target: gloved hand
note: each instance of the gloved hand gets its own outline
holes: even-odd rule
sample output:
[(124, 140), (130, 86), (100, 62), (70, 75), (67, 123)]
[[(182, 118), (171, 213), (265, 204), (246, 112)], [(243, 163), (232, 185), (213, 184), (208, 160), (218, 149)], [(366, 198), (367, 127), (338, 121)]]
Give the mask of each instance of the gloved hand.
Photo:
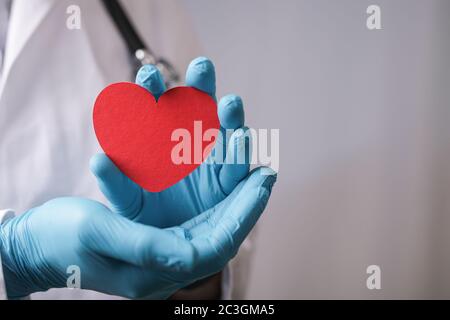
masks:
[[(160, 227), (170, 227), (181, 223), (211, 208), (228, 196), (243, 178), (248, 175), (250, 158), (249, 151), (249, 141), (244, 134), (244, 114), (242, 101), (237, 95), (228, 95), (221, 99), (218, 105), (218, 115), (223, 133), (225, 129), (232, 129), (236, 130), (229, 139), (229, 146), (219, 140), (214, 149), (223, 148), (222, 154), (227, 154), (227, 150), (234, 150), (234, 159), (245, 159), (245, 162), (211, 163), (207, 160), (186, 178), (169, 188), (159, 193), (152, 193), (144, 190), (123, 174), (105, 154), (95, 155), (91, 160), (91, 170), (97, 178), (101, 190), (110, 203), (112, 210), (130, 219), (149, 225)], [(194, 87), (207, 93), (215, 99), (215, 70), (211, 60), (201, 57), (191, 61), (186, 73), (186, 85)], [(157, 68), (151, 65), (146, 65), (139, 70), (135, 82), (147, 89), (158, 99), (166, 89), (161, 75)]]
[(217, 272), (235, 255), (240, 245), (260, 216), (268, 200), (276, 176), (261, 175), (261, 169), (257, 169), (241, 182), (227, 198), (203, 213), (181, 225), (166, 229), (161, 229), (137, 223), (111, 211), (100, 203), (82, 198), (63, 198), (52, 200), (17, 217), (9, 220), (0, 227), (0, 249), (8, 296), (12, 298), (22, 297), (33, 292), (66, 286), (68, 275), (66, 271), (69, 266), (74, 265), (79, 266), (81, 273), (81, 288), (132, 298), (166, 298), (179, 289), (199, 279)]

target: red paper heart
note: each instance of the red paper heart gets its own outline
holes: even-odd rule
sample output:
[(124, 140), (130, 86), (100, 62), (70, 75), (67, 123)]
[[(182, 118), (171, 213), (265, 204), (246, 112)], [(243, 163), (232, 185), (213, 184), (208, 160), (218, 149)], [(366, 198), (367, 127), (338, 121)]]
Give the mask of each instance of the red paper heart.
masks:
[[(201, 139), (207, 130), (212, 129), (217, 133), (220, 126), (215, 101), (207, 94), (191, 87), (178, 87), (167, 91), (156, 101), (150, 92), (138, 85), (131, 83), (116, 83), (107, 87), (100, 93), (95, 102), (93, 114), (94, 127), (97, 138), (103, 150), (122, 172), (139, 185), (150, 192), (158, 192), (171, 186), (187, 176), (200, 165), (210, 152), (216, 137), (208, 141)], [(182, 138), (173, 142), (172, 135), (175, 129), (186, 129), (190, 136), (191, 163), (175, 164), (172, 158), (174, 147), (179, 148), (187, 139)], [(188, 153), (179, 152), (180, 156)], [(201, 122), (201, 128), (197, 125)]]

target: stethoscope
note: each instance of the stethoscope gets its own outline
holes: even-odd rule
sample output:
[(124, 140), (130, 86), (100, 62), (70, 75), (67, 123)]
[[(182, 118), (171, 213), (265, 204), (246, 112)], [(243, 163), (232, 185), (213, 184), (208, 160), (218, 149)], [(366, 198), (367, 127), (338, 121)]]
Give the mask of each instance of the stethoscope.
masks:
[(166, 60), (157, 56), (145, 45), (120, 4), (117, 0), (102, 0), (104, 5), (126, 44), (136, 71), (142, 66), (146, 64), (152, 64), (158, 67), (158, 68), (162, 74), (168, 88), (175, 86), (178, 82), (180, 78), (179, 75), (173, 66)]

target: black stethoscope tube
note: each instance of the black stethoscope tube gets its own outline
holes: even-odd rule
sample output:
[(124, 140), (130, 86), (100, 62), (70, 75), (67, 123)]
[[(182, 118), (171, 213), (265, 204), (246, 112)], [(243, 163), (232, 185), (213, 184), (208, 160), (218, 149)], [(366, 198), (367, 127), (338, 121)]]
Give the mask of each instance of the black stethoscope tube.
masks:
[(128, 48), (129, 52), (134, 54), (137, 50), (141, 49), (145, 49), (146, 47), (139, 35), (137, 33), (135, 28), (119, 2), (115, 0), (102, 0), (102, 1), (110, 16), (112, 18)]
[(142, 65), (150, 63), (156, 65), (163, 74), (167, 86), (170, 87), (178, 82), (179, 76), (173, 66), (165, 59), (158, 59), (153, 53), (145, 44), (142, 39), (138, 34), (135, 28), (120, 3), (116, 0), (102, 0), (102, 2), (107, 11), (117, 28), (123, 40), (126, 44), (128, 50), (136, 65), (136, 69), (140, 68)]

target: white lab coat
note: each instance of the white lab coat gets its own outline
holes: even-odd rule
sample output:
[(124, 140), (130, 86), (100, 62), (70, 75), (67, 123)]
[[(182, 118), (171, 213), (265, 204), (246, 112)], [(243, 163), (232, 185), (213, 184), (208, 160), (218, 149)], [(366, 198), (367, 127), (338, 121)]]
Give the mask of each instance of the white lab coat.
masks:
[[(101, 89), (112, 82), (132, 80), (134, 71), (131, 66), (129, 54), (124, 43), (99, 0), (13, 0), (6, 46), (6, 54), (0, 82), (0, 208), (13, 208), (18, 214), (32, 207), (59, 196), (82, 196), (104, 201), (88, 168), (90, 157), (100, 150), (92, 128), (92, 109), (94, 100)], [(178, 2), (170, 0), (122, 1), (134, 23), (148, 45), (153, 51), (169, 60), (183, 73), (189, 61), (200, 54), (198, 42)], [(86, 291), (63, 289), (53, 289), (46, 293), (35, 294), (33, 298), (100, 298), (108, 296)], [(78, 5), (81, 10), (81, 30), (69, 30), (66, 26), (66, 21), (69, 16), (66, 12), (68, 5)]]

